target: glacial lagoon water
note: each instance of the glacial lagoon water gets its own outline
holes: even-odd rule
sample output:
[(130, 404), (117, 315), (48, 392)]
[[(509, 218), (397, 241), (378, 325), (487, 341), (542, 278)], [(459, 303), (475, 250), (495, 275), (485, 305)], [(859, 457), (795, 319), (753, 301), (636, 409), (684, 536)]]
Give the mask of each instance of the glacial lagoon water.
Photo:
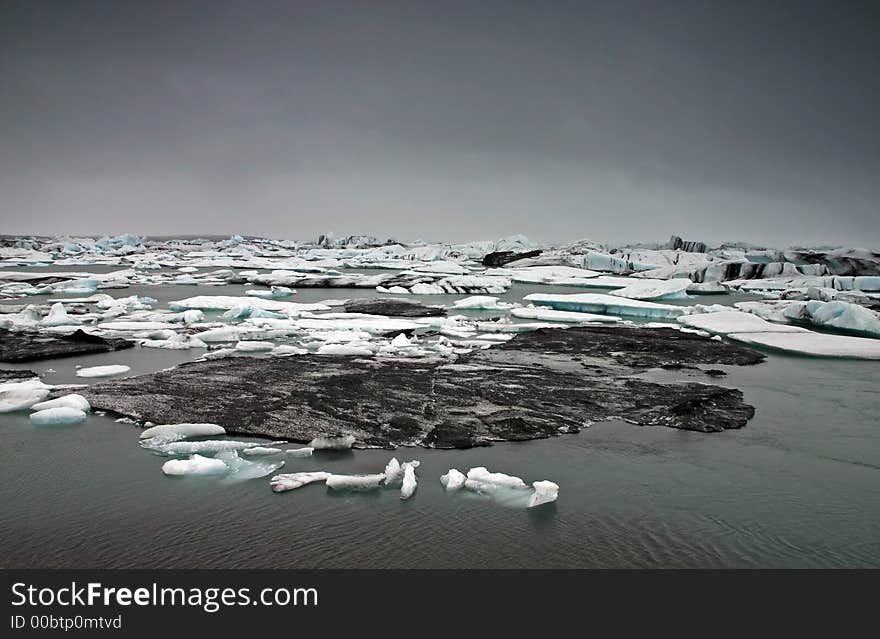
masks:
[[(411, 500), (401, 501), (397, 490), (362, 493), (333, 493), (320, 484), (281, 494), (271, 493), (267, 479), (236, 483), (210, 478), (167, 478), (159, 471), (164, 459), (138, 447), (138, 427), (95, 415), (76, 427), (36, 428), (25, 413), (0, 415), (0, 567), (231, 567), (235, 568), (398, 567), (880, 567), (880, 367), (879, 362), (819, 359), (770, 353), (766, 363), (750, 367), (724, 367), (728, 375), (711, 382), (740, 388), (757, 413), (743, 430), (706, 434), (612, 422), (596, 424), (576, 435), (459, 451), (409, 449), (320, 452), (308, 459), (288, 459), (283, 472), (325, 470), (342, 473), (380, 472), (390, 457), (421, 460), (418, 491)], [(438, 477), (452, 467), (464, 471), (476, 465), (534, 480), (549, 479), (561, 485), (559, 501), (533, 510), (510, 508), (470, 493), (445, 494)], [(83, 383), (75, 374), (75, 365), (128, 364), (134, 374), (155, 371), (198, 357), (200, 351), (138, 349), (19, 365), (45, 374), (46, 383)], [(162, 309), (168, 301), (198, 294), (242, 294), (244, 286), (132, 287), (112, 294), (154, 296)], [(294, 299), (301, 302), (377, 295), (373, 290), (301, 289)], [(565, 287), (514, 285), (501, 299), (518, 302), (529, 292), (579, 292)], [(731, 303), (745, 296), (704, 296), (681, 303)], [(413, 296), (427, 303), (450, 303), (456, 296)], [(686, 372), (647, 372), (648, 377), (688, 376)]]

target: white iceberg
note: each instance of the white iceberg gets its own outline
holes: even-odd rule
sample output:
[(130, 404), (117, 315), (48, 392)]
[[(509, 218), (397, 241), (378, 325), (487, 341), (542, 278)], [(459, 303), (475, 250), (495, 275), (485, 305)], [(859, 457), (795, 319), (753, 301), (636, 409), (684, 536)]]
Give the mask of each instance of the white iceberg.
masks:
[(316, 352), (318, 355), (339, 356), (373, 356), (373, 351), (360, 347), (344, 344), (325, 344), (320, 346)]
[(273, 447), (255, 446), (255, 447), (243, 449), (241, 453), (247, 456), (262, 456), (282, 453), (285, 451), (279, 448)]
[(200, 453), (217, 453), (226, 451), (257, 447), (256, 443), (231, 440), (176, 441), (168, 443), (154, 443), (153, 438), (142, 441), (142, 446), (167, 455), (174, 455)]
[(275, 343), (264, 341), (241, 341), (237, 342), (235, 349), (244, 352), (259, 352), (272, 351), (275, 347)]
[(384, 481), (387, 486), (398, 480), (401, 474), (401, 466), (396, 458), (392, 458), (386, 466), (384, 471), (385, 479)]
[(243, 459), (239, 456), (237, 451), (231, 450), (218, 453), (215, 458), (224, 462), (228, 471), (228, 478), (231, 480), (244, 481), (264, 477), (275, 472), (285, 464), (284, 460), (275, 462), (259, 461), (252, 461)]
[(468, 471), (465, 483), (465, 487), (469, 489), (478, 491), (489, 490), (500, 487), (511, 488), (527, 488), (527, 486), (521, 478), (496, 472), (490, 472), (486, 467), (475, 467)]
[(687, 290), (691, 283), (688, 279), (677, 278), (666, 280), (637, 280), (624, 288), (612, 291), (609, 295), (638, 300), (673, 299), (687, 298)]
[(68, 406), (61, 406), (36, 411), (30, 415), (30, 420), (32, 424), (39, 426), (46, 426), (76, 424), (86, 420), (87, 414), (82, 410)]
[(25, 381), (0, 384), (0, 413), (5, 413), (25, 410), (45, 400), (50, 393), (51, 388), (42, 383), (39, 379), (35, 378)]
[(679, 317), (677, 321), (682, 325), (706, 331), (714, 334), (727, 335), (733, 333), (743, 334), (748, 333), (806, 333), (808, 329), (782, 324), (775, 324), (767, 321), (755, 315), (740, 311), (731, 310), (718, 312), (701, 313)]
[(556, 483), (544, 480), (545, 481), (534, 481), (532, 485), (534, 492), (529, 499), (527, 507), (531, 508), (539, 505), (556, 501), (558, 497), (559, 487)]
[(285, 449), (284, 451), (286, 455), (293, 457), (300, 458), (309, 457), (313, 455), (314, 448), (310, 447), (303, 447), (295, 449)]
[(182, 460), (170, 460), (164, 463), (162, 467), (162, 471), (165, 475), (174, 476), (197, 475), (210, 475), (225, 474), (228, 469), (226, 464), (223, 460), (219, 459), (204, 457), (197, 454), (192, 454), (188, 459)]
[(33, 405), (31, 409), (37, 411), (45, 410), (49, 409), (67, 407), (76, 409), (85, 412), (90, 412), (91, 408), (89, 402), (81, 395), (73, 393), (58, 398), (41, 402)]
[(314, 471), (312, 472), (301, 472), (277, 475), (271, 478), (270, 485), (274, 492), (282, 492), (296, 489), (308, 484), (321, 481), (326, 481), (332, 474), (322, 471)]
[(512, 308), (513, 304), (503, 302), (499, 302), (498, 298), (493, 296), (471, 296), (453, 302), (453, 307), (458, 310), (499, 310)]
[(359, 475), (344, 475), (332, 474), (326, 478), (326, 484), (328, 488), (336, 490), (365, 490), (374, 489), (380, 487), (381, 483), (385, 478), (384, 473), (379, 474)]
[(107, 365), (103, 366), (100, 366), (77, 369), (76, 374), (78, 377), (91, 378), (105, 377), (122, 374), (130, 371), (130, 367), (126, 365)]
[(450, 492), (460, 490), (464, 485), (466, 480), (466, 476), (456, 469), (450, 469), (448, 472), (440, 477), (440, 481), (447, 492)]
[(823, 357), (833, 357), (876, 360), (880, 359), (880, 340), (869, 338), (822, 334), (809, 331), (801, 332), (765, 332), (733, 333), (728, 335), (729, 338), (752, 345), (762, 346), (767, 348), (796, 354)]
[(403, 471), (403, 478), (401, 488), (401, 493), (400, 498), (403, 500), (409, 499), (414, 493), (417, 487), (417, 481), (414, 470), (418, 463), (407, 462), (402, 465)]
[(178, 438), (225, 435), (226, 431), (222, 426), (210, 423), (179, 423), (177, 424), (166, 424), (154, 426), (143, 430), (140, 435), (140, 439), (147, 439), (155, 437), (159, 437), (172, 439)]

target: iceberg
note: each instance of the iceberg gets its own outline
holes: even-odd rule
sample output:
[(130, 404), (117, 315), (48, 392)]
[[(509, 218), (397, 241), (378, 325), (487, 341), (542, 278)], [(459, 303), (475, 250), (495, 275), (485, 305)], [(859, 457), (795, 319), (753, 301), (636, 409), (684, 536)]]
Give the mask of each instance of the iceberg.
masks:
[(327, 480), (332, 474), (322, 471), (314, 471), (312, 472), (302, 472), (276, 475), (270, 479), (270, 486), (274, 492), (282, 492), (296, 489), (308, 484)]
[(387, 486), (398, 480), (401, 474), (401, 466), (396, 458), (392, 458), (386, 466), (384, 472), (385, 478), (384, 482)]
[(787, 319), (808, 321), (814, 325), (864, 333), (873, 336), (880, 337), (880, 314), (861, 305), (840, 301), (810, 301), (803, 304), (794, 304), (784, 309), (783, 314)]
[(499, 302), (498, 298), (493, 296), (471, 296), (453, 302), (453, 307), (458, 310), (498, 310), (509, 309), (515, 305), (503, 302)]
[(106, 366), (101, 366), (82, 368), (77, 370), (76, 374), (78, 377), (91, 378), (105, 377), (122, 374), (129, 371), (130, 367), (126, 365), (104, 365)]
[(271, 447), (255, 446), (255, 447), (244, 449), (241, 451), (243, 455), (250, 456), (260, 456), (277, 454), (285, 452), (284, 450), (276, 447)]
[(609, 315), (603, 315), (572, 311), (562, 311), (544, 308), (534, 307), (526, 307), (522, 308), (516, 308), (511, 310), (511, 315), (518, 318), (542, 321), (569, 323), (598, 322), (607, 323), (615, 323), (621, 321), (620, 317)]
[(547, 480), (533, 482), (532, 485), (534, 492), (529, 499), (527, 506), (529, 508), (556, 501), (558, 497), (559, 487), (556, 483)]
[(678, 318), (678, 322), (685, 326), (706, 331), (714, 334), (727, 335), (733, 333), (741, 334), (750, 333), (806, 333), (808, 329), (782, 324), (774, 324), (752, 314), (740, 311), (731, 310), (727, 311), (694, 314)]
[(235, 450), (231, 450), (218, 453), (215, 458), (220, 460), (226, 465), (229, 479), (243, 481), (264, 477), (275, 472), (286, 463), (283, 461), (274, 462), (260, 461), (251, 461), (240, 458), (238, 454)]
[(142, 431), (140, 435), (140, 439), (146, 439), (155, 437), (172, 438), (181, 438), (206, 436), (225, 435), (226, 431), (222, 426), (210, 423), (179, 423), (177, 424), (168, 424), (153, 426)]
[(31, 414), (30, 419), (31, 423), (37, 426), (45, 426), (64, 425), (81, 423), (86, 420), (87, 414), (82, 410), (68, 406), (57, 407), (40, 410)]
[(164, 463), (162, 467), (162, 471), (165, 475), (174, 476), (197, 475), (208, 475), (225, 474), (228, 469), (226, 464), (222, 459), (209, 458), (196, 454), (192, 454), (187, 460), (170, 460)]
[(456, 469), (450, 469), (448, 472), (440, 477), (440, 481), (447, 492), (450, 492), (460, 490), (464, 485), (466, 481), (466, 476)]
[(638, 280), (626, 287), (608, 293), (613, 296), (637, 300), (676, 299), (682, 299), (687, 297), (687, 290), (691, 283), (689, 279), (678, 278), (666, 280), (652, 280), (646, 279)]
[(690, 307), (662, 304), (639, 300), (615, 297), (610, 295), (586, 293), (582, 294), (547, 294), (533, 293), (524, 297), (526, 301), (564, 311), (589, 312), (620, 316), (641, 317), (660, 319), (673, 319), (691, 312)]
[(336, 437), (319, 436), (313, 439), (308, 445), (314, 450), (339, 450), (350, 449), (355, 442), (355, 437), (350, 435)]
[(168, 455), (176, 455), (208, 452), (215, 453), (254, 447), (259, 445), (255, 443), (230, 440), (177, 441), (166, 443), (153, 443), (152, 438), (141, 442), (141, 445), (152, 450)]
[(40, 325), (49, 327), (78, 325), (82, 323), (81, 320), (73, 318), (68, 315), (64, 306), (61, 302), (55, 302), (50, 308), (49, 314), (39, 322)]
[(810, 331), (801, 332), (757, 332), (728, 334), (729, 338), (752, 345), (760, 346), (775, 350), (796, 354), (821, 357), (834, 357), (858, 359), (880, 360), (880, 340), (869, 338), (823, 334)]
[(527, 488), (527, 486), (521, 478), (515, 476), (507, 475), (503, 473), (491, 472), (485, 467), (475, 467), (468, 471), (466, 480), (464, 484), (466, 488), (477, 491), (491, 490), (497, 488)]
[(382, 482), (385, 478), (385, 474), (358, 475), (342, 475), (332, 474), (325, 479), (328, 488), (335, 490), (367, 490), (379, 488)]
[(76, 409), (85, 412), (90, 412), (91, 408), (89, 402), (81, 395), (73, 393), (58, 398), (41, 402), (33, 405), (31, 409), (36, 411), (40, 411), (49, 409), (66, 407)]
[(263, 299), (259, 297), (245, 296), (241, 297), (231, 296), (197, 296), (171, 302), (169, 306), (172, 310), (181, 311), (192, 309), (203, 310), (228, 310), (238, 307), (248, 307), (257, 308), (268, 311), (274, 311), (293, 316), (305, 311), (328, 311), (330, 307), (321, 303), (297, 303)]
[(237, 343), (235, 347), (237, 351), (248, 352), (260, 352), (271, 351), (276, 347), (272, 342), (262, 341), (246, 341), (242, 340)]
[(5, 413), (25, 410), (45, 400), (50, 393), (50, 388), (37, 379), (18, 382), (0, 384), (0, 413)]
[(300, 458), (309, 457), (313, 455), (314, 448), (310, 447), (303, 447), (295, 449), (287, 449), (283, 452), (288, 455), (292, 457)]
[(403, 476), (400, 499), (404, 500), (409, 499), (414, 493), (417, 487), (417, 481), (414, 470), (417, 464), (412, 462), (407, 462), (402, 465), (403, 471)]
[(373, 351), (360, 347), (343, 344), (324, 344), (316, 351), (318, 355), (347, 356), (373, 356)]

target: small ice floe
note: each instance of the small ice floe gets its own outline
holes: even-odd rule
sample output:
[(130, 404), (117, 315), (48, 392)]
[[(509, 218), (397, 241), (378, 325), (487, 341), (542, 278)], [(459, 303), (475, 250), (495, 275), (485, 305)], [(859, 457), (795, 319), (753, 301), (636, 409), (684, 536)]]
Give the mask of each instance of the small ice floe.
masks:
[(490, 472), (486, 467), (475, 467), (468, 471), (465, 483), (465, 487), (471, 490), (480, 491), (492, 490), (499, 487), (516, 488), (527, 488), (527, 486), (521, 478), (497, 472)]
[(386, 466), (384, 474), (385, 478), (384, 483), (389, 486), (400, 478), (402, 470), (400, 464), (396, 458), (392, 458)]
[(346, 344), (324, 344), (318, 348), (317, 353), (319, 355), (346, 356), (372, 356), (373, 352), (365, 348)]
[(401, 493), (400, 498), (404, 500), (408, 499), (414, 494), (417, 487), (417, 481), (415, 473), (415, 468), (419, 466), (419, 461), (412, 461), (410, 462), (406, 462), (401, 466), (403, 470), (403, 478), (401, 488)]
[(126, 365), (107, 365), (103, 366), (97, 366), (78, 369), (76, 373), (77, 377), (92, 378), (107, 377), (115, 375), (123, 374), (130, 371), (130, 367)]
[(273, 473), (282, 467), (285, 463), (284, 460), (275, 462), (259, 461), (253, 461), (242, 459), (235, 450), (219, 452), (214, 458), (221, 460), (226, 465), (229, 479), (242, 481), (264, 477)]
[(32, 406), (31, 410), (38, 411), (55, 408), (68, 407), (76, 409), (85, 412), (91, 412), (91, 407), (86, 398), (78, 394), (72, 393), (58, 398), (41, 402)]
[(556, 501), (558, 497), (559, 487), (556, 483), (544, 480), (533, 482), (532, 485), (534, 492), (531, 496), (528, 502), (527, 507), (531, 508), (539, 505)]
[(256, 447), (256, 443), (231, 440), (176, 441), (164, 443), (157, 443), (152, 440), (159, 438), (151, 438), (146, 440), (142, 440), (141, 445), (146, 448), (168, 455), (175, 455), (201, 453), (212, 453)]
[(328, 488), (335, 490), (369, 490), (379, 488), (385, 477), (384, 473), (379, 474), (357, 475), (347, 475), (331, 474), (326, 479), (326, 484)]
[(250, 456), (262, 456), (278, 454), (284, 452), (284, 450), (279, 448), (274, 447), (254, 446), (256, 447), (244, 449), (241, 451), (243, 455)]
[(245, 341), (243, 340), (238, 342), (235, 347), (237, 351), (250, 352), (262, 352), (271, 351), (276, 347), (272, 342), (262, 341)]
[(592, 322), (613, 323), (619, 322), (621, 318), (616, 316), (572, 311), (562, 311), (545, 308), (531, 307), (517, 308), (511, 310), (511, 315), (518, 318), (551, 322), (578, 323)]
[(37, 378), (33, 378), (25, 381), (0, 384), (0, 413), (5, 413), (25, 410), (45, 400), (52, 389)]
[(299, 347), (285, 344), (274, 347), (271, 353), (272, 356), (283, 357), (298, 355), (308, 354), (309, 350)]
[(687, 290), (691, 283), (690, 279), (677, 278), (666, 280), (637, 280), (628, 286), (610, 292), (610, 295), (638, 300), (679, 299), (687, 298)]
[(178, 438), (225, 435), (226, 431), (222, 426), (210, 423), (179, 423), (177, 424), (166, 424), (153, 426), (142, 431), (140, 435), (140, 439), (147, 439), (156, 437), (171, 438), (173, 439)]
[(339, 450), (350, 449), (355, 442), (355, 437), (351, 435), (336, 437), (320, 436), (315, 438), (309, 443), (309, 447), (315, 450)]
[(472, 296), (454, 301), (452, 306), (457, 310), (500, 310), (512, 308), (515, 304), (499, 302), (498, 298), (493, 296)]
[(691, 313), (691, 308), (684, 306), (679, 306), (591, 293), (579, 294), (551, 294), (533, 293), (524, 297), (525, 300), (539, 305), (548, 306), (557, 310), (606, 314), (619, 316), (644, 317), (659, 319), (670, 319)]
[(204, 457), (197, 454), (192, 454), (188, 459), (182, 460), (170, 460), (164, 463), (162, 467), (162, 472), (166, 475), (174, 476), (197, 475), (215, 475), (227, 473), (227, 465), (223, 460), (219, 459)]
[(313, 447), (302, 447), (295, 449), (285, 449), (284, 452), (287, 455), (298, 458), (303, 458), (312, 456), (314, 449)]
[(296, 489), (311, 483), (326, 481), (331, 475), (331, 473), (320, 471), (302, 472), (276, 475), (270, 479), (270, 486), (274, 492), (282, 492)]
[(30, 420), (33, 425), (40, 426), (68, 425), (80, 423), (86, 420), (87, 414), (82, 410), (68, 406), (61, 406), (59, 407), (49, 408), (37, 411), (30, 415)]
[(456, 469), (450, 469), (448, 472), (440, 477), (440, 481), (447, 492), (459, 490), (464, 486), (466, 480), (466, 476)]

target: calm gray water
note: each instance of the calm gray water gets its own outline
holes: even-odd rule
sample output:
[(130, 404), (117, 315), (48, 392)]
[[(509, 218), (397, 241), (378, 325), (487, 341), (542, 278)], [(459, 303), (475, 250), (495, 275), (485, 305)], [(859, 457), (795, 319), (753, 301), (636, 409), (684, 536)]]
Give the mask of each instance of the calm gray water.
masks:
[[(390, 457), (421, 460), (418, 491), (410, 501), (400, 501), (398, 490), (338, 494), (317, 485), (282, 494), (272, 494), (266, 479), (234, 484), (214, 478), (167, 479), (159, 470), (164, 459), (138, 447), (139, 428), (94, 415), (77, 427), (33, 428), (26, 413), (0, 416), (0, 566), (5, 567), (753, 567), (811, 567), (880, 566), (880, 426), (877, 419), (880, 363), (816, 359), (771, 354), (766, 363), (751, 367), (727, 367), (728, 376), (715, 383), (741, 388), (758, 413), (744, 429), (712, 435), (616, 423), (597, 424), (578, 435), (461, 451), (408, 450), (317, 453), (311, 459), (288, 459), (284, 472), (324, 469), (341, 473), (380, 472)], [(445, 494), (438, 477), (453, 466), (463, 471), (478, 464), (529, 480), (550, 479), (562, 486), (558, 503), (532, 510), (510, 508), (471, 494)], [(133, 373), (155, 371), (198, 356), (198, 351), (137, 350), (43, 362), (22, 367), (44, 372), (47, 383), (83, 382), (74, 375), (75, 365), (130, 364)], [(243, 286), (134, 288), (110, 292), (115, 295), (145, 294), (166, 302), (195, 294), (242, 294)], [(295, 301), (374, 295), (372, 291), (300, 289)], [(576, 292), (572, 288), (516, 285), (502, 298), (517, 301), (534, 290)], [(699, 297), (689, 303), (728, 303), (745, 297)], [(449, 303), (455, 296), (424, 296), (427, 303)]]

